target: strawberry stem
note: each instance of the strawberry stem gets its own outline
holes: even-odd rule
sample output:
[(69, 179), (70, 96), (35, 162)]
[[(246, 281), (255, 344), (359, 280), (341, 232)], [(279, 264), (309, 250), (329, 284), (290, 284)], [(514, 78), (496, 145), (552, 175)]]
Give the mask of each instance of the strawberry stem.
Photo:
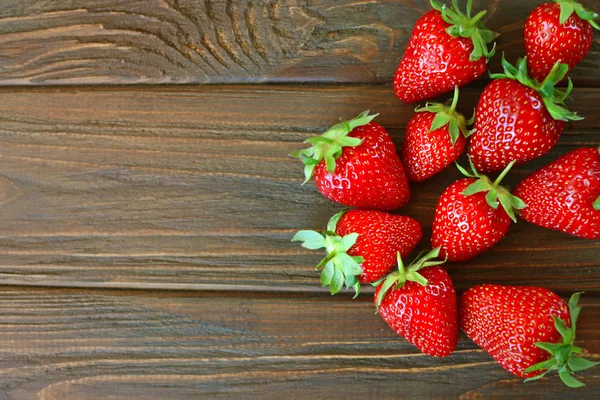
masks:
[(302, 242), (301, 246), (311, 250), (315, 250), (325, 248), (327, 254), (317, 265), (316, 270), (321, 270), (321, 284), (324, 286), (329, 286), (332, 295), (338, 293), (344, 284), (348, 288), (352, 287), (355, 291), (354, 299), (360, 294), (360, 285), (358, 278), (363, 272), (361, 265), (364, 261), (364, 258), (359, 256), (351, 256), (346, 253), (354, 246), (359, 235), (356, 233), (351, 233), (342, 237), (335, 232), (338, 223), (346, 211), (344, 210), (330, 218), (327, 227), (327, 231), (319, 232), (308, 230), (302, 230), (296, 233), (292, 239), (293, 242)]
[(512, 161), (501, 173), (493, 183), (487, 176), (479, 173), (476, 169), (470, 158), (469, 160), (471, 172), (467, 171), (457, 163), (457, 167), (462, 174), (468, 177), (477, 179), (462, 191), (461, 195), (468, 196), (482, 192), (487, 192), (485, 197), (487, 203), (491, 208), (496, 209), (501, 205), (511, 219), (516, 223), (516, 214), (527, 205), (519, 198), (511, 194), (508, 188), (500, 185), (501, 181), (508, 173), (516, 161)]
[(573, 293), (568, 303), (570, 312), (571, 328), (567, 327), (566, 322), (559, 318), (553, 315), (555, 327), (563, 339), (563, 343), (551, 343), (541, 342), (535, 343), (536, 346), (548, 352), (552, 357), (549, 359), (531, 366), (525, 370), (526, 373), (542, 371), (539, 375), (526, 379), (525, 382), (539, 379), (545, 376), (548, 372), (556, 370), (564, 384), (572, 388), (583, 387), (584, 384), (572, 376), (573, 372), (577, 372), (594, 366), (600, 364), (599, 362), (592, 362), (579, 356), (586, 351), (574, 345), (577, 321), (581, 308), (578, 304), (581, 293)]
[(575, 12), (579, 18), (588, 22), (594, 28), (600, 30), (600, 27), (595, 20), (599, 16), (596, 12), (586, 9), (583, 5), (578, 2), (574, 0), (554, 0), (560, 7), (560, 14), (559, 21), (561, 25), (565, 24), (572, 14)]
[(357, 117), (351, 120), (341, 122), (333, 126), (320, 136), (311, 137), (303, 142), (313, 145), (311, 147), (290, 153), (291, 157), (300, 158), (305, 166), (304, 170), (305, 178), (303, 185), (310, 180), (313, 175), (314, 169), (320, 162), (324, 160), (328, 172), (332, 174), (335, 172), (336, 160), (341, 156), (343, 147), (355, 147), (361, 144), (362, 140), (358, 138), (347, 136), (356, 128), (368, 124), (379, 114), (369, 115), (368, 109), (357, 116)]
[(376, 300), (376, 313), (378, 312), (380, 305), (390, 288), (399, 289), (403, 287), (407, 281), (415, 282), (423, 286), (427, 286), (428, 282), (426, 278), (419, 273), (418, 271), (424, 268), (443, 264), (447, 260), (436, 260), (439, 256), (441, 247), (438, 247), (425, 254), (421, 253), (408, 267), (405, 267), (399, 251), (397, 255), (398, 265), (398, 270), (391, 273), (386, 277), (374, 283), (373, 286), (377, 286), (381, 285)]
[(488, 49), (488, 44), (492, 42), (498, 35), (483, 25), (480, 21), (483, 16), (488, 12), (484, 10), (478, 13), (475, 17), (471, 18), (472, 0), (467, 1), (466, 14), (461, 11), (456, 0), (452, 0), (452, 7), (448, 7), (435, 0), (430, 0), (431, 6), (442, 14), (444, 21), (451, 25), (445, 31), (453, 37), (461, 37), (471, 39), (473, 46), (473, 50), (470, 55), (470, 61), (476, 61), (483, 57), (487, 59), (491, 58), (495, 52), (495, 43), (491, 49)]
[(458, 86), (455, 86), (453, 97), (450, 106), (438, 103), (426, 103), (425, 107), (416, 107), (415, 112), (428, 112), (435, 113), (429, 132), (432, 132), (445, 126), (448, 125), (448, 132), (451, 138), (452, 144), (455, 144), (461, 133), (465, 138), (469, 136), (470, 132), (466, 126), (474, 123), (471, 120), (467, 121), (463, 115), (455, 111), (458, 103), (459, 95), (459, 91)]

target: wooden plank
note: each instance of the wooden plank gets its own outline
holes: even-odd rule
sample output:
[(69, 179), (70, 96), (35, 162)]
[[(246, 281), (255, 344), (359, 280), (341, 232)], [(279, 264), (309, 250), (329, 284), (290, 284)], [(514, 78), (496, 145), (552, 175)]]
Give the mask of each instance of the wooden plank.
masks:
[[(351, 399), (375, 398), (379, 399), (447, 397), (471, 399), (492, 396), (562, 398), (570, 393), (580, 399), (596, 399), (600, 376), (597, 368), (582, 372), (581, 378), (588, 386), (573, 392), (562, 385), (556, 376), (526, 384), (503, 370), (483, 351), (461, 334), (457, 352), (443, 359), (425, 356), (391, 331), (379, 316), (374, 314), (371, 300), (364, 298), (358, 301), (325, 295), (300, 297), (195, 293), (5, 289), (0, 289), (0, 397), (14, 400), (31, 399), (182, 399), (196, 397), (206, 398), (267, 399), (283, 397), (321, 399), (336, 397)], [(600, 360), (600, 298), (584, 296), (582, 313), (578, 326), (578, 344), (587, 349), (591, 360)]]
[[(301, 291), (321, 289), (313, 267), (322, 254), (302, 249), (289, 241), (296, 229), (320, 229), (340, 207), (323, 198), (311, 183), (301, 187), (302, 166), (288, 155), (302, 140), (325, 129), (341, 117), (351, 117), (367, 107), (382, 114), (377, 119), (389, 129), (398, 146), (402, 142), (403, 128), (412, 114), (412, 107), (399, 104), (389, 87), (210, 86), (173, 88), (97, 90), (78, 89), (0, 89), (0, 284), (92, 287)], [(557, 290), (600, 291), (599, 242), (580, 239), (520, 222), (513, 226), (506, 238), (489, 252), (466, 264), (447, 266), (460, 289), (483, 282), (510, 283), (534, 282)], [(574, 108), (589, 118), (571, 125), (551, 154), (533, 163), (516, 168), (507, 181), (512, 185), (543, 164), (574, 147), (600, 144), (600, 117), (594, 110), (599, 91), (588, 89), (574, 92)], [(426, 247), (437, 197), (460, 174), (452, 168), (435, 179), (413, 186), (412, 202), (398, 212), (416, 217), (426, 229), (422, 247)], [(461, 106), (469, 111), (477, 99), (477, 91), (466, 91)]]
[[(0, 84), (89, 84), (259, 82), (390, 82), (404, 51), (408, 38), (417, 19), (431, 9), (428, 1), (390, 0), (377, 1), (333, 0), (300, 1), (295, 0), (245, 1), (147, 0), (143, 1), (91, 0), (48, 1), (34, 0), (3, 0), (0, 6)], [(498, 55), (491, 65), (497, 70), (501, 51), (512, 61), (523, 54), (523, 25), (527, 16), (541, 1), (495, 0), (476, 4), (476, 9), (488, 9), (487, 25), (502, 35), (498, 41)], [(598, 85), (600, 49), (597, 33), (592, 51), (572, 75), (578, 85)], [(594, 0), (582, 0), (590, 8), (596, 7)]]

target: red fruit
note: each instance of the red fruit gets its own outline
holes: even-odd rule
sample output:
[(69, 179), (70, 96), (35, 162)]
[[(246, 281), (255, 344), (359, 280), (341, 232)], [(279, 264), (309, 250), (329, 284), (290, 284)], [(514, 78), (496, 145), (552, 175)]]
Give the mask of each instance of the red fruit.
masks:
[(304, 142), (312, 144), (312, 147), (292, 153), (293, 157), (301, 158), (305, 166), (305, 183), (313, 176), (318, 189), (324, 196), (345, 206), (371, 209), (392, 210), (399, 208), (409, 202), (410, 190), (406, 175), (392, 139), (383, 127), (372, 121), (377, 115), (369, 116), (367, 110), (352, 120), (343, 122), (334, 126), (320, 136), (309, 138)]
[(584, 58), (592, 46), (593, 38), (593, 31), (592, 26), (599, 30), (600, 28), (593, 19), (599, 15), (582, 7), (582, 5), (572, 0), (556, 0), (556, 3), (548, 3), (538, 6), (528, 17), (525, 26), (524, 35), (528, 69), (531, 76), (539, 81), (543, 81), (557, 62), (568, 64), (569, 72)]
[(552, 370), (558, 370), (562, 381), (570, 387), (584, 386), (571, 375), (572, 371), (577, 371), (599, 364), (587, 361), (576, 354), (583, 353), (583, 349), (573, 346), (575, 335), (575, 326), (581, 307), (577, 306), (580, 293), (575, 293), (567, 305), (558, 295), (546, 289), (532, 286), (504, 286), (488, 284), (473, 287), (464, 292), (459, 302), (459, 316), (461, 328), (471, 340), (484, 349), (505, 369), (518, 377), (534, 379), (539, 379)]
[(479, 100), (476, 111), (475, 124), (469, 145), (468, 153), (476, 168), (481, 172), (488, 173), (502, 170), (513, 160), (518, 165), (536, 158), (544, 154), (554, 146), (563, 130), (565, 121), (582, 119), (574, 113), (568, 112), (563, 103), (573, 87), (569, 82), (569, 87), (565, 93), (553, 88), (555, 84), (563, 78), (568, 68), (565, 64), (556, 64), (551, 74), (541, 84), (527, 76), (526, 59), (519, 59), (515, 68), (502, 58), (505, 74), (491, 74), (492, 78), (497, 78), (485, 88)]
[(466, 138), (469, 134), (466, 126), (472, 122), (466, 121), (463, 115), (455, 111), (458, 99), (458, 88), (455, 88), (454, 98), (450, 106), (436, 103), (428, 104), (424, 107), (416, 109), (416, 112), (407, 125), (406, 134), (402, 149), (402, 161), (410, 181), (423, 181), (440, 172), (449, 165), (457, 160), (464, 151), (467, 143)]
[(471, 1), (469, 3), (466, 16), (459, 10), (455, 1), (453, 0), (453, 7), (442, 6), (438, 1), (431, 0), (432, 10), (419, 19), (414, 27), (403, 58), (400, 63), (394, 78), (394, 90), (399, 99), (407, 103), (429, 99), (450, 91), (456, 86), (462, 87), (479, 78), (486, 70), (487, 59), (493, 55), (494, 50), (488, 51), (487, 46), (497, 36), (478, 21), (486, 14), (484, 10), (471, 19), (470, 12)]
[(520, 183), (514, 190), (514, 194), (524, 200), (528, 206), (521, 212), (521, 218), (533, 224), (551, 229), (558, 230), (580, 237), (590, 239), (600, 239), (600, 148), (580, 148), (566, 154), (555, 161), (535, 172)]
[(375, 301), (378, 312), (393, 330), (398, 334), (402, 336), (424, 353), (432, 356), (443, 357), (447, 356), (455, 350), (458, 338), (458, 331), (456, 297), (456, 293), (451, 279), (445, 270), (438, 266), (444, 261), (429, 261), (438, 257), (439, 249), (435, 249), (427, 255), (405, 268), (399, 255), (398, 264), (399, 270), (394, 272), (378, 285), (375, 295)]
[(501, 180), (512, 167), (512, 162), (498, 178), (495, 182), (491, 182), (487, 176), (478, 174), (472, 166), (473, 173), (469, 173), (458, 166), (462, 173), (469, 177), (458, 181), (449, 186), (442, 194), (435, 210), (431, 242), (433, 247), (441, 247), (441, 255), (451, 261), (466, 261), (473, 258), (492, 247), (507, 233), (511, 220), (516, 221), (514, 211), (524, 208), (525, 204), (518, 198), (511, 195), (507, 189), (499, 185)]
[(388, 214), (384, 212), (369, 210), (352, 210), (347, 212), (343, 211), (333, 216), (328, 223), (326, 231), (322, 233), (311, 231), (300, 231), (293, 237), (292, 241), (303, 241), (302, 246), (309, 249), (315, 249), (326, 248), (327, 256), (318, 264), (317, 269), (323, 268), (321, 276), (321, 283), (325, 286), (330, 286), (332, 295), (337, 293), (345, 282), (345, 287), (353, 287), (358, 295), (361, 283), (371, 283), (381, 278), (393, 269), (396, 264), (396, 256), (399, 252), (404, 258), (409, 255), (419, 242), (422, 236), (422, 230), (418, 221), (406, 216)]

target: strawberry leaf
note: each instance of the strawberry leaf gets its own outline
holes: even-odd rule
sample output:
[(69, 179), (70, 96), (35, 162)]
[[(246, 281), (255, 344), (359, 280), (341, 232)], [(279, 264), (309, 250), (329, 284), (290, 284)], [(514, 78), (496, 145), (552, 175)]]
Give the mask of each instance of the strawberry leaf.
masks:
[(473, 195), (473, 194), (490, 190), (490, 184), (489, 180), (480, 179), (471, 184), (461, 192), (462, 195), (467, 196)]
[(536, 376), (529, 378), (525, 379), (524, 382), (526, 383), (532, 381), (538, 380), (544, 377), (550, 370), (548, 370)]
[(333, 126), (320, 136), (312, 137), (305, 140), (305, 143), (311, 144), (310, 148), (304, 149), (290, 153), (290, 156), (301, 159), (304, 164), (305, 183), (312, 178), (315, 166), (324, 160), (328, 172), (332, 174), (335, 173), (336, 161), (341, 155), (344, 147), (356, 147), (362, 143), (361, 139), (347, 136), (357, 127), (368, 124), (379, 114), (369, 115), (369, 111), (364, 111), (355, 118), (351, 120), (341, 122)]
[(301, 246), (308, 249), (313, 250), (319, 249), (325, 247), (325, 237), (321, 234), (315, 231), (309, 230), (301, 230), (296, 233), (292, 239), (293, 242), (302, 242)]
[(584, 384), (572, 376), (569, 371), (565, 369), (565, 370), (560, 371), (559, 374), (560, 378), (565, 385), (571, 388), (577, 388), (585, 386)]
[(533, 365), (524, 370), (525, 373), (528, 373), (542, 370), (546, 370), (551, 369), (551, 368), (556, 369), (556, 360), (554, 359), (549, 359)]
[(461, 37), (470, 39), (473, 46), (473, 50), (470, 55), (470, 61), (476, 61), (483, 57), (489, 59), (494, 55), (495, 43), (490, 51), (487, 45), (494, 40), (497, 35), (486, 27), (480, 22), (483, 17), (488, 12), (484, 10), (478, 13), (475, 17), (471, 17), (472, 0), (467, 2), (466, 14), (461, 11), (456, 0), (452, 0), (452, 6), (448, 7), (443, 5), (436, 0), (430, 0), (431, 6), (442, 14), (442, 18), (450, 25), (445, 31), (452, 37)]
[(340, 253), (336, 258), (340, 260), (343, 272), (347, 277), (351, 276), (355, 276), (362, 275), (363, 271), (360, 265), (356, 262), (354, 258), (345, 253)]
[(593, 206), (593, 208), (596, 210), (600, 210), (600, 197), (599, 197), (594, 201)]
[(344, 277), (342, 269), (340, 263), (336, 257), (331, 261), (334, 266), (333, 271), (333, 276), (330, 285), (330, 291), (332, 295), (337, 294), (341, 289), (343, 285), (344, 281)]
[(342, 238), (341, 243), (341, 245), (339, 249), (340, 253), (342, 252), (346, 252), (355, 244), (357, 239), (358, 239), (359, 234), (357, 233), (350, 233)]
[(566, 22), (575, 10), (575, 8), (573, 4), (568, 2), (561, 2), (560, 5), (560, 12), (559, 23), (562, 25), (566, 23)]
[(431, 129), (430, 127), (430, 132), (432, 132), (438, 129), (439, 129), (449, 123), (451, 119), (451, 116), (445, 113), (439, 113), (436, 114), (432, 122)]
[(447, 125), (452, 144), (455, 144), (461, 132), (465, 138), (469, 136), (469, 130), (467, 129), (467, 125), (471, 125), (474, 121), (468, 122), (466, 121), (463, 115), (456, 111), (456, 107), (458, 103), (459, 93), (458, 86), (455, 86), (454, 95), (449, 105), (446, 105), (438, 103), (427, 103), (425, 107), (417, 107), (414, 112), (430, 112), (435, 114), (430, 127), (429, 132), (435, 131)]
[(568, 365), (571, 370), (575, 372), (576, 372), (593, 367), (600, 364), (600, 362), (593, 362), (585, 359), (576, 355), (571, 355), (569, 359), (568, 360)]
[(553, 315), (552, 317), (555, 323), (555, 327), (557, 330), (561, 335), (564, 343), (572, 344), (573, 342), (573, 333), (571, 329), (567, 327), (565, 322), (561, 319)]
[[(544, 369), (546, 366), (549, 370), (558, 370), (561, 379), (568, 387), (580, 387), (584, 385), (572, 376), (572, 372), (580, 371), (598, 365), (599, 363), (586, 360), (577, 355), (585, 351), (581, 348), (573, 345), (575, 338), (576, 324), (581, 306), (580, 308), (577, 304), (581, 293), (574, 293), (568, 303), (570, 312), (571, 327), (569, 328), (564, 321), (552, 315), (555, 322), (555, 327), (561, 335), (563, 339), (563, 343), (551, 343), (539, 342), (534, 344), (538, 347), (545, 350), (552, 355), (551, 359), (532, 366), (525, 370), (525, 372), (531, 372)], [(533, 378), (525, 381), (532, 380)]]
[(534, 345), (548, 352), (552, 355), (558, 354), (557, 353), (563, 345), (562, 343), (554, 343), (538, 342), (533, 344), (536, 344)]
[(326, 263), (321, 273), (320, 279), (322, 286), (329, 286), (331, 283), (334, 273), (334, 266), (333, 261), (330, 260), (330, 261)]

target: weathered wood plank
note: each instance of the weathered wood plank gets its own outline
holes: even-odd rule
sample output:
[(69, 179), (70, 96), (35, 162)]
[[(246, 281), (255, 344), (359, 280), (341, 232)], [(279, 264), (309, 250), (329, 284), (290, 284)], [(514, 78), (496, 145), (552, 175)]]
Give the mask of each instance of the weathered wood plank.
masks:
[[(167, 399), (204, 398), (269, 399), (283, 397), (321, 399), (335, 397), (353, 399), (375, 398), (380, 399), (446, 397), (469, 399), (496, 396), (563, 398), (570, 393), (580, 399), (595, 399), (600, 378), (597, 368), (580, 374), (587, 387), (570, 392), (555, 376), (528, 385), (504, 371), (484, 352), (462, 335), (456, 352), (448, 358), (440, 359), (425, 356), (390, 330), (380, 317), (374, 314), (371, 300), (364, 298), (358, 301), (327, 296), (276, 296), (156, 292), (132, 292), (1, 289), (0, 294), (0, 397), (16, 400), (32, 399)], [(577, 342), (587, 349), (591, 360), (600, 360), (600, 299), (584, 295)]]
[[(93, 90), (81, 89), (0, 89), (0, 284), (146, 288), (268, 290), (296, 291), (321, 290), (313, 267), (322, 254), (305, 250), (289, 241), (296, 229), (320, 229), (340, 207), (323, 198), (311, 183), (301, 187), (302, 165), (286, 155), (306, 138), (325, 129), (341, 117), (351, 117), (367, 107), (382, 114), (377, 119), (388, 128), (399, 146), (413, 107), (400, 105), (388, 86), (373, 87), (215, 86), (191, 88)], [(554, 289), (600, 291), (599, 242), (579, 239), (519, 222), (498, 246), (467, 264), (448, 266), (460, 289), (482, 282), (513, 283), (534, 282)], [(574, 92), (574, 107), (588, 118), (571, 126), (551, 155), (514, 170), (507, 182), (514, 184), (532, 170), (574, 147), (600, 144), (600, 116), (594, 111), (599, 91), (591, 89)], [(425, 238), (429, 237), (434, 207), (442, 190), (460, 175), (452, 168), (437, 178), (414, 186), (411, 204), (398, 212), (414, 216), (425, 226)], [(463, 108), (470, 110), (478, 94), (468, 90), (463, 97)]]
[[(313, 81), (342, 82), (389, 82), (402, 55), (412, 28), (417, 19), (430, 9), (429, 1), (389, 0), (380, 1), (322, 0), (308, 2), (295, 0), (243, 1), (146, 0), (142, 1), (90, 0), (45, 1), (40, 0), (4, 0), (0, 5), (0, 84), (125, 84), (134, 83), (299, 82)], [(498, 54), (504, 51), (511, 60), (523, 54), (522, 28), (526, 17), (540, 1), (492, 0), (475, 2), (477, 9), (488, 9), (488, 26), (500, 33)], [(600, 44), (597, 36), (590, 56), (571, 74), (579, 85), (597, 85), (600, 81)], [(491, 64), (494, 69), (499, 65), (499, 54)], [(582, 0), (584, 4), (593, 8), (594, 0)]]

